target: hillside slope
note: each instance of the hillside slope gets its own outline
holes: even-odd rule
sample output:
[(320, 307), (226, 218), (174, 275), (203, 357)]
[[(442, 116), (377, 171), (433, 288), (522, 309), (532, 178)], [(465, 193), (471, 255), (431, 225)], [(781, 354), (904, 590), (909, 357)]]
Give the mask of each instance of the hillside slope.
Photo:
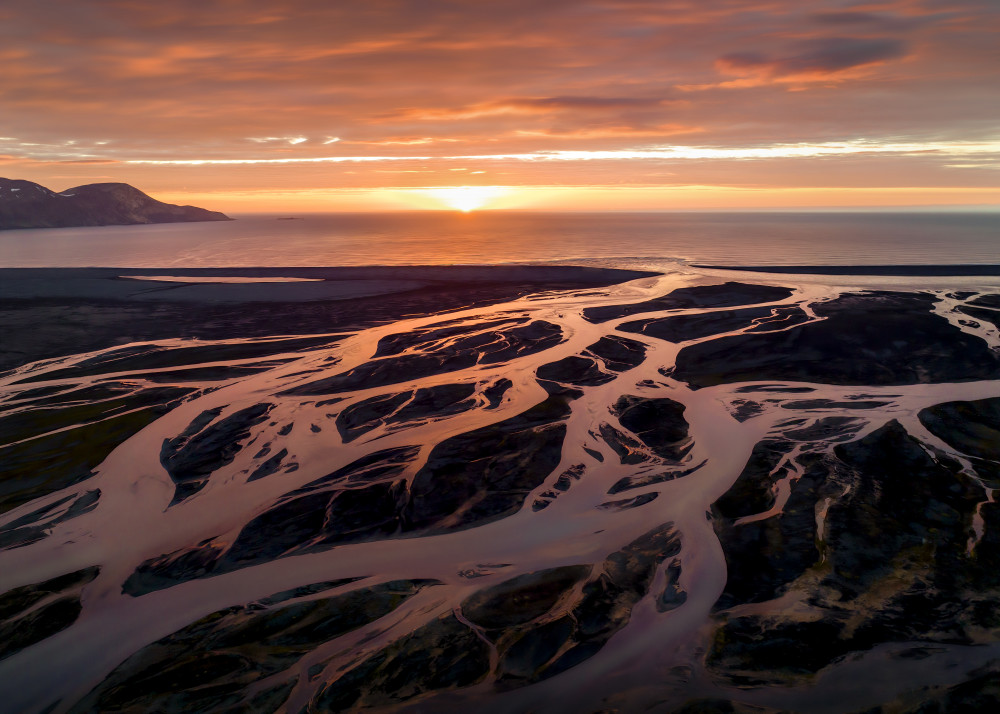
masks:
[(232, 220), (222, 213), (191, 206), (181, 206), (160, 202), (131, 186), (123, 183), (99, 183), (75, 187), (59, 193), (29, 181), (0, 178), (0, 229), (39, 228), (116, 225)]

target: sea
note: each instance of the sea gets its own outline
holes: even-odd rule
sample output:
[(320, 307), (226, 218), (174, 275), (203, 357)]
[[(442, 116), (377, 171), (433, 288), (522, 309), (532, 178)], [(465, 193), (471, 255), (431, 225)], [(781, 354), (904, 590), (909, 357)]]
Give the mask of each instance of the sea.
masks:
[(860, 212), (814, 213), (553, 213), (480, 211), (471, 213), (435, 212), (340, 213), (288, 215), (236, 215), (234, 221), (147, 225), (0, 231), (0, 267), (213, 267), (410, 265), (549, 263), (605, 264), (611, 259), (668, 259), (715, 265), (892, 265), (1000, 263), (1000, 212)]

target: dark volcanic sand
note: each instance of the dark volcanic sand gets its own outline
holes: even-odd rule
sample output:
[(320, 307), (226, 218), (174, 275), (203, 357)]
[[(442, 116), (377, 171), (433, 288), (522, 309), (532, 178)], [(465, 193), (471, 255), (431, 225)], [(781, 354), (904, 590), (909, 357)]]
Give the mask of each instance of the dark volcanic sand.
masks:
[[(339, 332), (399, 319), (507, 301), (534, 292), (601, 287), (654, 273), (571, 267), (537, 267), (416, 266), (400, 268), (262, 268), (134, 269), (126, 268), (0, 269), (0, 328), (5, 336), (0, 344), (0, 371), (40, 359), (96, 350), (120, 344), (169, 338), (220, 339)], [(324, 282), (237, 284), (188, 284), (131, 280), (126, 277), (164, 276), (305, 278)], [(358, 297), (352, 297), (351, 286), (362, 282)]]

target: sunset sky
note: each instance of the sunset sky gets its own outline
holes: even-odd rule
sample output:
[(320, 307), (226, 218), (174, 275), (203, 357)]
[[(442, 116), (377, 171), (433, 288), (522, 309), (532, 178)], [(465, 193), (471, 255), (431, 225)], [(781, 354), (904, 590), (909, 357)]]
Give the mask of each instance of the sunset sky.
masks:
[(759, 0), (507, 0), (503, 2), (412, 0), (319, 3), (311, 0), (174, 0), (165, 3), (134, 0), (39, 0), (5, 4), (0, 16), (0, 175), (36, 181), (57, 190), (100, 181), (127, 181), (157, 198), (227, 211), (358, 210), (469, 207), (571, 210), (651, 210), (860, 206), (1000, 205), (1000, 3), (996, 0), (893, 0), (882, 2)]

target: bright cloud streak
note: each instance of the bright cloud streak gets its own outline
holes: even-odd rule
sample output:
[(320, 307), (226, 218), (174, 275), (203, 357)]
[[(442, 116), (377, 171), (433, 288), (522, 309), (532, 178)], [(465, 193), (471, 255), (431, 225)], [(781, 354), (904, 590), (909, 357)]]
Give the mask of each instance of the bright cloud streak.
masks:
[(168, 160), (132, 159), (122, 162), (128, 164), (157, 165), (217, 165), (347, 163), (453, 160), (470, 161), (529, 161), (652, 160), (748, 160), (863, 155), (912, 155), (931, 154), (949, 156), (962, 156), (1000, 154), (1000, 141), (980, 142), (940, 142), (884, 143), (873, 141), (850, 141), (812, 144), (783, 144), (764, 147), (740, 148), (723, 148), (676, 146), (615, 150), (561, 150), (520, 153), (441, 156), (347, 156), (229, 159), (174, 159)]
[(262, 144), (267, 144), (277, 142), (287, 143), (293, 145), (301, 144), (309, 140), (307, 137), (297, 136), (289, 136), (287, 137), (249, 137), (248, 140), (255, 143)]

